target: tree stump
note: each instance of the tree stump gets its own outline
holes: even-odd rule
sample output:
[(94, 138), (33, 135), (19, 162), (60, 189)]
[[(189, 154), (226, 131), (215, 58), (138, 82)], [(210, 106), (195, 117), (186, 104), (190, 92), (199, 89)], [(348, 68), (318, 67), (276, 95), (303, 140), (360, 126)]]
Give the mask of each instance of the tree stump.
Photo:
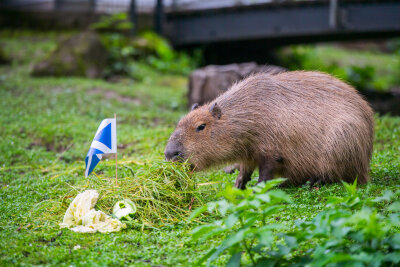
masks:
[(51, 53), (48, 57), (34, 66), (31, 74), (34, 76), (80, 76), (92, 78), (99, 78), (103, 76), (103, 72), (107, 63), (108, 52), (102, 43), (99, 35), (91, 31), (87, 31), (72, 36), (66, 40), (59, 43), (55, 51)]
[(258, 65), (253, 62), (248, 63), (224, 65), (211, 65), (198, 69), (191, 73), (189, 80), (189, 92), (188, 97), (189, 107), (196, 103), (200, 105), (210, 102), (218, 96), (228, 90), (232, 84), (254, 73), (262, 72), (271, 74), (272, 75), (286, 71), (286, 69), (284, 68), (272, 65)]

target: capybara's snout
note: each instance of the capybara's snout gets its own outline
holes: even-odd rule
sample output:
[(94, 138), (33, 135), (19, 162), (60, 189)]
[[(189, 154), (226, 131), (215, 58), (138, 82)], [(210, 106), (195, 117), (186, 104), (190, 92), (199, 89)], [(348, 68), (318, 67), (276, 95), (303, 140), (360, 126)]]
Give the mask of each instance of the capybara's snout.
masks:
[(164, 153), (165, 155), (165, 159), (168, 161), (180, 161), (180, 162), (184, 161), (183, 147), (182, 146), (179, 142), (172, 140), (170, 140), (167, 145)]

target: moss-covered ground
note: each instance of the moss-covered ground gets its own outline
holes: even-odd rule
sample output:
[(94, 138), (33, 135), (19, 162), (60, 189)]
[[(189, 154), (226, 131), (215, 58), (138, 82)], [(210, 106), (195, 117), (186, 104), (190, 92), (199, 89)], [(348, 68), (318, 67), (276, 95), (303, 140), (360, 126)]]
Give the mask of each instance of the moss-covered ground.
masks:
[[(120, 172), (121, 176), (128, 175), (130, 170), (141, 168), (141, 163), (151, 164), (162, 160), (164, 146), (177, 121), (186, 111), (186, 77), (158, 73), (143, 65), (137, 64), (144, 78), (139, 82), (129, 79), (123, 79), (116, 83), (82, 78), (32, 78), (29, 74), (32, 64), (44, 57), (55, 46), (56, 40), (62, 37), (53, 33), (20, 33), (2, 32), (0, 36), (5, 52), (14, 59), (12, 65), (0, 66), (0, 266), (17, 265), (100, 266), (106, 265), (159, 266), (190, 266), (220, 240), (195, 243), (190, 240), (190, 231), (199, 224), (185, 221), (159, 224), (152, 227), (135, 227), (113, 234), (80, 234), (58, 228), (64, 214), (47, 203), (65, 197), (68, 192), (78, 192), (84, 182), (84, 158), (100, 121), (117, 113)], [(376, 134), (373, 158), (371, 164), (371, 182), (359, 188), (367, 195), (378, 195), (386, 189), (399, 190), (400, 178), (400, 117), (376, 115)], [(342, 185), (328, 185), (310, 190), (308, 187), (285, 189), (294, 200), (279, 216), (279, 221), (291, 224), (295, 219), (312, 217), (323, 208), (326, 197), (343, 193)], [(194, 174), (197, 183), (217, 182), (206, 186), (213, 190), (226, 186), (233, 186), (236, 174), (228, 175), (219, 170)], [(101, 177), (112, 177), (114, 173), (114, 162), (112, 158), (100, 163), (94, 172)], [(216, 194), (207, 194), (205, 201), (216, 200)], [(216, 264), (223, 264), (226, 258), (222, 257)], [(65, 200), (66, 205), (72, 200), (71, 196)], [(94, 174), (88, 179), (97, 179)], [(204, 220), (214, 220), (210, 217)]]

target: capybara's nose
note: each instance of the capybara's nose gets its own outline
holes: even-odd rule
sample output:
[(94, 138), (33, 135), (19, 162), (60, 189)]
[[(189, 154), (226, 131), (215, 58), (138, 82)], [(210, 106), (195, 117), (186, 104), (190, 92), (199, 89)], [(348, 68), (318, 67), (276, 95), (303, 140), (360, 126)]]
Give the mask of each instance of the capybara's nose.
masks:
[(182, 157), (182, 153), (178, 150), (174, 149), (166, 149), (165, 152), (165, 156), (166, 160), (171, 161), (175, 161)]

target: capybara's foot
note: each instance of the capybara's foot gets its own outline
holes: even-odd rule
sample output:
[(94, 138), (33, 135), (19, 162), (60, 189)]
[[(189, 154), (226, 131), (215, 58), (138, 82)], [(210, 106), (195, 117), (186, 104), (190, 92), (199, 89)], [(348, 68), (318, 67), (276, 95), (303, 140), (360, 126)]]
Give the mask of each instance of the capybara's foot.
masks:
[(246, 186), (247, 180), (246, 182), (242, 181), (244, 180), (238, 177), (236, 180), (235, 185), (235, 187), (242, 190), (246, 188)]

